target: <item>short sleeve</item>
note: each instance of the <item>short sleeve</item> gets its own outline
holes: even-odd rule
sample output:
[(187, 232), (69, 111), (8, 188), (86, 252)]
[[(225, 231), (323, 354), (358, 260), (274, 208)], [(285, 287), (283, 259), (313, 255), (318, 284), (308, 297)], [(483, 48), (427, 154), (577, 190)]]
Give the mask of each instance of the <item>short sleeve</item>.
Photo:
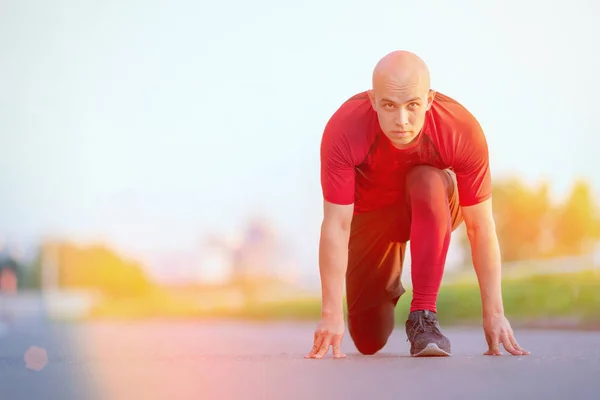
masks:
[(456, 141), (454, 162), (452, 167), (456, 175), (460, 201), (461, 206), (470, 206), (478, 204), (492, 197), (492, 184), (487, 141), (479, 123), (475, 119), (474, 117), (470, 116), (468, 123), (463, 125), (456, 134)]
[(345, 205), (349, 205), (354, 203), (355, 178), (355, 165), (348, 139), (341, 127), (331, 123), (326, 126), (322, 139), (320, 152), (321, 170), (321, 183), (323, 196), (326, 201), (334, 204)]

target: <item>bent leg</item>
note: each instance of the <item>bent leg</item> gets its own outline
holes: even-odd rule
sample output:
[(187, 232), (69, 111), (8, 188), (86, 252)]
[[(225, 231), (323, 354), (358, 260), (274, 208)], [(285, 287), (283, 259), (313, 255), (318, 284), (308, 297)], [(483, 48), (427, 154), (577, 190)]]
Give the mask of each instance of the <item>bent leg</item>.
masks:
[(437, 312), (436, 306), (438, 294), (443, 274), (452, 231), (458, 227), (462, 221), (455, 182), (449, 171), (429, 166), (419, 166), (412, 168), (407, 177), (407, 191), (411, 220), (410, 235), (412, 267), (413, 298), (411, 303), (410, 312), (421, 310), (427, 310)]
[(346, 289), (348, 309), (348, 327), (349, 333), (357, 349), (364, 354), (374, 354), (384, 347), (394, 327), (394, 309), (399, 298), (405, 291), (400, 282), (402, 267), (406, 244), (393, 242), (393, 233), (397, 226), (398, 215), (397, 206), (395, 210), (379, 210), (354, 216), (349, 244), (348, 263), (346, 278)]
[(386, 345), (389, 338), (394, 329), (395, 321), (394, 313), (398, 298), (387, 300), (378, 305), (366, 310), (357, 312), (349, 313), (348, 321), (349, 333), (356, 347), (360, 353), (367, 355), (372, 355), (376, 353)]

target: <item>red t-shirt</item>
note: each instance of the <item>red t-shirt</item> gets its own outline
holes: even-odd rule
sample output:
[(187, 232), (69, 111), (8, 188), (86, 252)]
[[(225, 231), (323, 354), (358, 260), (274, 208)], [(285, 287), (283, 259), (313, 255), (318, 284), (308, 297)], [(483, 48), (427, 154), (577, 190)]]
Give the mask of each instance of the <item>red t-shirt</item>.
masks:
[(442, 169), (451, 169), (456, 174), (460, 204), (464, 206), (475, 205), (491, 197), (492, 188), (487, 144), (483, 131), (475, 118), (467, 109), (451, 98), (436, 92), (432, 106), (427, 112), (423, 129), (410, 149), (400, 150), (395, 148), (381, 130), (376, 113), (371, 106), (367, 93), (363, 92), (347, 100), (329, 120), (324, 131), (321, 144), (321, 182), (324, 199), (329, 202), (342, 205), (354, 204), (354, 213), (360, 213), (398, 203), (405, 195), (404, 185), (406, 174), (411, 166), (426, 164)]

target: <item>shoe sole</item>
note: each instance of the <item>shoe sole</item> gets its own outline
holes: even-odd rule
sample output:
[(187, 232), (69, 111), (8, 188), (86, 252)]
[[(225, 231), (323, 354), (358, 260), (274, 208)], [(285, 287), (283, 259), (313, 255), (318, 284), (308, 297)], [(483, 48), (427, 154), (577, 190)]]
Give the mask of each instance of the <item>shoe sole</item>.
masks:
[(412, 355), (414, 357), (432, 357), (451, 356), (451, 354), (439, 348), (437, 344), (433, 343), (429, 343), (424, 349), (417, 353)]

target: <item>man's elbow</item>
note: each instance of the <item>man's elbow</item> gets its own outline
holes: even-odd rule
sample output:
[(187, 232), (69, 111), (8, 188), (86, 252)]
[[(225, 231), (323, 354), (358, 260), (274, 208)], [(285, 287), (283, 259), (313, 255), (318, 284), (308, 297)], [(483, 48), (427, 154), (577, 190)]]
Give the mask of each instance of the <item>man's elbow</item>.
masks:
[(353, 215), (354, 204), (346, 205), (339, 205), (326, 202), (324, 204), (324, 216), (321, 227), (321, 234), (331, 234), (336, 235), (349, 233), (350, 232)]
[(342, 237), (350, 235), (351, 225), (351, 219), (350, 221), (343, 219), (341, 220), (333, 220), (335, 221), (327, 220), (323, 220), (321, 227), (321, 235), (329, 238), (334, 237), (334, 238), (342, 236)]
[(496, 229), (495, 224), (493, 219), (486, 219), (486, 220), (474, 222), (466, 225), (466, 230), (467, 236), (471, 242), (472, 241), (478, 238), (491, 238), (495, 237), (496, 233)]
[(462, 207), (462, 212), (466, 228), (467, 234), (470, 239), (482, 235), (487, 236), (495, 234), (495, 224), (492, 209), (491, 198), (478, 204), (471, 206)]

